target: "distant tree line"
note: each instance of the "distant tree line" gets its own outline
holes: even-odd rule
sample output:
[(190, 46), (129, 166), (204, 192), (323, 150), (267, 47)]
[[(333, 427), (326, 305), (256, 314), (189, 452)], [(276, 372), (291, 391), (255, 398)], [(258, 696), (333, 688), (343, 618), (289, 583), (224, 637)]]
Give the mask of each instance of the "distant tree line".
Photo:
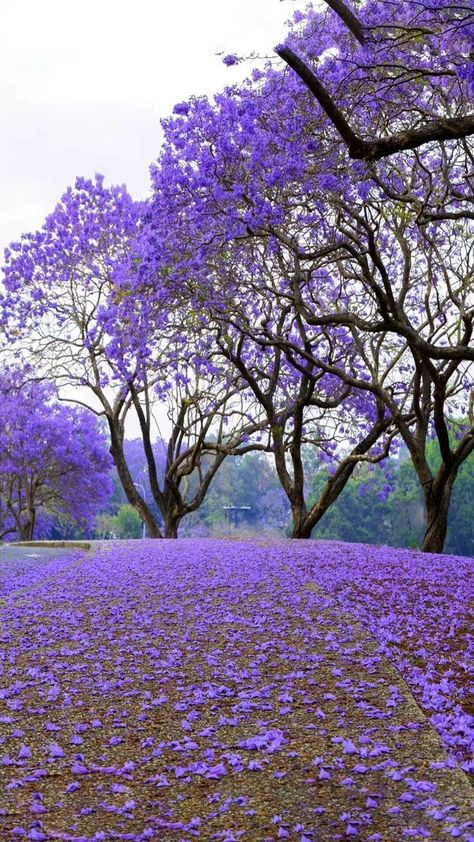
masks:
[[(382, 471), (369, 475), (362, 473), (351, 480), (333, 506), (326, 512), (313, 536), (315, 538), (386, 545), (398, 547), (418, 548), (426, 527), (426, 515), (423, 498), (411, 460), (407, 455), (399, 460), (388, 460)], [(452, 554), (474, 556), (474, 520), (472, 513), (474, 494), (474, 459), (472, 455), (461, 468), (455, 486), (450, 507), (445, 551)], [(314, 492), (317, 496), (319, 486), (324, 482), (324, 478), (317, 473), (314, 478)], [(429, 446), (430, 457), (436, 462), (436, 445), (433, 441)]]

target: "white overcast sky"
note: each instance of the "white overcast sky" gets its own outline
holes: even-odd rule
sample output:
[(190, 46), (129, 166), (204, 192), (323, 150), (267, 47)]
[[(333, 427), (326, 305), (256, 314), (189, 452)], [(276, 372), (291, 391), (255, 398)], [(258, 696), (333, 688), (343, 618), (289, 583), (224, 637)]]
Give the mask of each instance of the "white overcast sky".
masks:
[(156, 157), (160, 143), (159, 119), (170, 113), (174, 104), (194, 94), (213, 93), (241, 78), (250, 68), (225, 68), (216, 52), (245, 54), (254, 50), (267, 55), (283, 37), (285, 20), (303, 3), (291, 0), (152, 0), (0, 0), (1, 49), (0, 54), (1, 129), (0, 134), (0, 262), (4, 247), (25, 232), (38, 229), (67, 186), (79, 175), (90, 176), (97, 172), (104, 174), (108, 183), (126, 183), (135, 199), (148, 195), (148, 166)]

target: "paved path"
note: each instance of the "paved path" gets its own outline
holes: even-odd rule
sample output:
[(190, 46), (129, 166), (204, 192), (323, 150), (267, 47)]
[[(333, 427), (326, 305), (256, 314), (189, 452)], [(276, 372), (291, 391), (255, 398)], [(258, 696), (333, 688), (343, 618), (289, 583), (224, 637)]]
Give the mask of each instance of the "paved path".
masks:
[(72, 545), (68, 547), (36, 545), (32, 546), (5, 543), (0, 545), (0, 597), (24, 587), (30, 587), (38, 585), (43, 579), (55, 575), (59, 563), (63, 569), (63, 563), (75, 563), (84, 554), (85, 550), (81, 550)]
[(177, 541), (108, 544), (93, 557), (84, 555), (73, 564), (63, 558), (34, 589), (10, 594), (4, 608), (4, 705), (0, 723), (3, 784), (6, 797), (0, 816), (0, 839), (63, 840), (249, 840), (255, 842), (285, 838), (305, 842), (353, 839), (394, 842), (410, 839), (472, 839), (472, 788), (461, 770), (445, 768), (446, 752), (396, 670), (381, 656), (372, 638), (324, 592), (293, 569), (290, 545)]
[(50, 559), (62, 557), (67, 554), (70, 554), (71, 550), (67, 548), (36, 545), (30, 546), (3, 543), (0, 547), (0, 565), (14, 565), (15, 563), (22, 562), (26, 565), (33, 566), (38, 566), (38, 564)]

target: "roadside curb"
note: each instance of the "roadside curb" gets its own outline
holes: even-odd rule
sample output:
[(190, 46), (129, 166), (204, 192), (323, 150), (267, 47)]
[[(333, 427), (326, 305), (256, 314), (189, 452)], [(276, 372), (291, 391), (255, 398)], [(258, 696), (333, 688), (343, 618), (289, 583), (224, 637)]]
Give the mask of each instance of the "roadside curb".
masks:
[(25, 547), (48, 548), (56, 548), (79, 549), (89, 550), (92, 549), (92, 542), (78, 541), (69, 541), (65, 540), (61, 541), (56, 541), (52, 540), (50, 541), (33, 541), (13, 542), (7, 545), (13, 547)]

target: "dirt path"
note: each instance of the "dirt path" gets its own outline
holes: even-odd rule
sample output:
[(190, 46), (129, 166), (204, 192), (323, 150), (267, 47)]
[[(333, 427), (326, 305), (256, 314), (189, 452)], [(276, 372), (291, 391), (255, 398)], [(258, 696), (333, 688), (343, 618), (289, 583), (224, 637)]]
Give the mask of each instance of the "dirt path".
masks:
[(341, 614), (337, 604), (313, 583), (302, 580), (274, 545), (205, 541), (126, 543), (109, 546), (74, 566), (66, 564), (31, 592), (11, 593), (4, 605), (3, 659), (0, 770), (5, 796), (0, 812), (0, 839), (63, 840), (234, 840), (359, 840), (451, 839), (473, 840), (472, 788), (462, 771), (443, 767), (447, 755), (398, 673), (378, 652), (376, 644), (350, 616)]

